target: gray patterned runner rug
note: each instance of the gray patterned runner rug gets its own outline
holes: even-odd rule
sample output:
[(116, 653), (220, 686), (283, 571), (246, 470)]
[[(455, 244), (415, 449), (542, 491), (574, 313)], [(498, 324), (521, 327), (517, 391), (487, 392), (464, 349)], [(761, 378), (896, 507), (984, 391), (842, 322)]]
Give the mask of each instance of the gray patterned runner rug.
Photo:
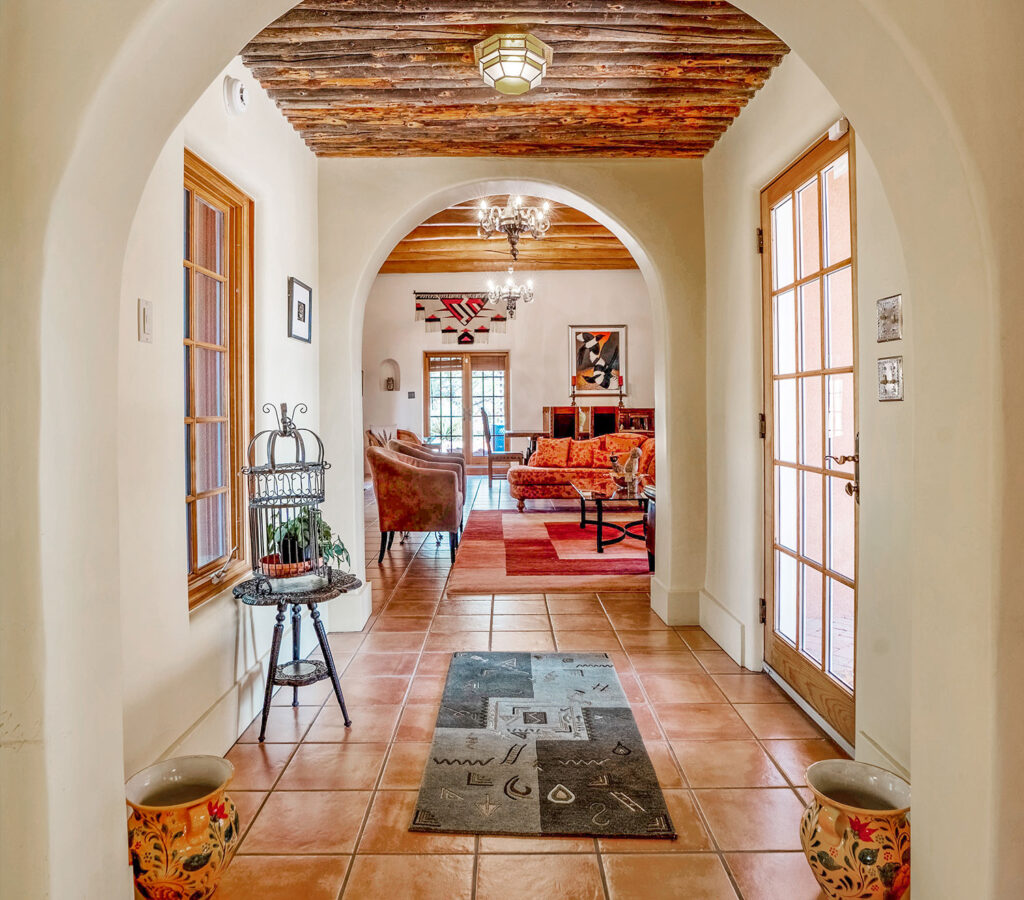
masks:
[(460, 652), (453, 655), (410, 831), (524, 835), (676, 838), (655, 772), (610, 659), (603, 653)]

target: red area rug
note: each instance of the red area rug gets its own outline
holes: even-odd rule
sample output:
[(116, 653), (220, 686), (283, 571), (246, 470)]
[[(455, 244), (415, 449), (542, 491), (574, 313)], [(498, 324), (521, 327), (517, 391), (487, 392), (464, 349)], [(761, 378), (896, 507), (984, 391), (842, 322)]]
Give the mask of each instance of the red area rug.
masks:
[[(535, 511), (476, 510), (470, 514), (448, 584), (448, 594), (608, 591), (648, 591), (650, 586), (646, 549), (641, 541), (629, 539), (605, 548), (601, 555), (596, 552), (596, 526), (579, 527), (579, 513)], [(624, 524), (639, 517), (638, 510), (610, 511), (608, 521)], [(605, 538), (613, 535), (606, 530)]]

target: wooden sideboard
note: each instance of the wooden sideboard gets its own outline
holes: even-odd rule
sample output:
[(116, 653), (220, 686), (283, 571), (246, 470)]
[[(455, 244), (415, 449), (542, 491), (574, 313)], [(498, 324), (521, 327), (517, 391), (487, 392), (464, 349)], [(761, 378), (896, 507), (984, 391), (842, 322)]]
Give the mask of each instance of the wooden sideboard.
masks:
[(583, 439), (621, 431), (630, 431), (654, 436), (654, 408), (606, 406), (545, 406), (543, 410), (543, 430), (551, 437), (558, 438), (571, 437), (575, 439)]

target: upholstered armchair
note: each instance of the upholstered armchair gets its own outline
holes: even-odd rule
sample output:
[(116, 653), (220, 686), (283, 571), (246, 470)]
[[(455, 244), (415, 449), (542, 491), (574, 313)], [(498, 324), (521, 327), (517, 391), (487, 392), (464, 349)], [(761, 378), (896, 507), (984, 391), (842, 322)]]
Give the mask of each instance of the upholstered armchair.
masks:
[(398, 428), (396, 431), (396, 436), (397, 440), (420, 446), (424, 445), (424, 442), (418, 434), (409, 430)]
[(423, 462), (440, 463), (457, 467), (460, 478), (461, 492), (466, 495), (466, 484), (465, 460), (460, 454), (448, 453), (429, 449), (427, 446), (410, 444), (401, 440), (392, 440), (388, 442), (388, 449), (403, 455)]
[(377, 502), (381, 542), (378, 562), (382, 562), (384, 554), (391, 545), (395, 531), (425, 532), (436, 531), (448, 531), (451, 559), (454, 563), (463, 511), (463, 496), (458, 470), (450, 464), (419, 460), (385, 449), (370, 447), (367, 451), (373, 485)]

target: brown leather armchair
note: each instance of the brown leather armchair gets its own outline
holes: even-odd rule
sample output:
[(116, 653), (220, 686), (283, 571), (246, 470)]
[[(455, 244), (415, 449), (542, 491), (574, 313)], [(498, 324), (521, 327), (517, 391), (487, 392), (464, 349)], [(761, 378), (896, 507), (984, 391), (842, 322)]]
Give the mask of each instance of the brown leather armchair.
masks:
[(432, 531), (448, 531), (451, 559), (454, 563), (462, 520), (463, 500), (458, 471), (453, 465), (415, 459), (387, 449), (369, 447), (367, 453), (375, 495), (377, 500), (381, 542), (378, 562), (382, 561), (385, 552), (391, 545), (395, 531), (427, 532)]
[(422, 445), (415, 445), (399, 440), (391, 439), (387, 445), (388, 449), (421, 462), (436, 463), (441, 463), (447, 466), (453, 466), (458, 469), (460, 480), (460, 489), (465, 496), (467, 485), (464, 458), (458, 454), (448, 453), (432, 450)]

